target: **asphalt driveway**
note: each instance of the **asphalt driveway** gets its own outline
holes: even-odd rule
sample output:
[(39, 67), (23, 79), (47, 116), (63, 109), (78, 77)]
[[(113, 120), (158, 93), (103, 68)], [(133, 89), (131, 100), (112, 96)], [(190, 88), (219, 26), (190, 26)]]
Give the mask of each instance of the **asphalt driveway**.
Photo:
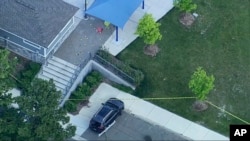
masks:
[(102, 136), (98, 137), (98, 133), (96, 133), (88, 129), (80, 136), (88, 140), (116, 140), (114, 141), (121, 140), (144, 140), (145, 135), (149, 135), (152, 139), (153, 140), (189, 140), (183, 136), (179, 134), (174, 133), (174, 132), (161, 127), (157, 125), (152, 125), (152, 124), (141, 119), (132, 114), (127, 113), (123, 112), (122, 116), (121, 116), (116, 119), (116, 123), (105, 133)]

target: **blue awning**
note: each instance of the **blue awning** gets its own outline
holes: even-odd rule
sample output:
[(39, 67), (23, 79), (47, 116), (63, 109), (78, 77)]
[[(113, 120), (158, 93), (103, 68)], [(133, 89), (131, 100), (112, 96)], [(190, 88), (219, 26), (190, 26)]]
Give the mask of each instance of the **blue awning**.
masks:
[(86, 13), (95, 17), (99, 18), (103, 20), (111, 23), (116, 26), (117, 26), (122, 29), (130, 17), (139, 6), (142, 2), (144, 0), (95, 0), (93, 4), (86, 10)]

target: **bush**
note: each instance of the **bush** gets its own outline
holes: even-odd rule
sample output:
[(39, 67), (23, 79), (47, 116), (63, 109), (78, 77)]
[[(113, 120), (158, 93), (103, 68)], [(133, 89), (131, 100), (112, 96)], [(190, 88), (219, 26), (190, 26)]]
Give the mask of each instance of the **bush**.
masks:
[[(133, 80), (129, 81), (127, 78), (126, 81), (127, 81), (133, 85), (138, 86), (142, 82), (144, 78), (144, 74), (139, 70), (133, 68), (127, 64), (124, 63), (113, 56), (107, 52), (103, 50), (99, 50), (97, 53), (97, 57), (98, 56), (105, 60), (107, 62), (100, 62), (98, 59), (97, 61), (103, 65), (108, 67), (105, 67), (122, 78), (124, 78), (125, 77), (120, 75), (121, 73), (117, 72), (120, 70), (121, 72), (126, 74), (126, 75)], [(111, 68), (110, 64), (116, 67), (117, 68)], [(117, 70), (118, 67), (119, 70)]]
[(80, 83), (74, 92), (73, 91), (69, 99), (73, 99), (68, 101), (65, 104), (65, 109), (69, 112), (76, 112), (77, 108), (77, 105), (81, 103), (83, 101), (87, 101), (88, 98), (96, 88), (102, 81), (103, 78), (102, 78), (101, 74), (95, 71), (94, 71), (90, 73), (85, 77), (87, 78), (83, 80), (81, 84)]
[[(91, 94), (91, 87), (85, 82), (84, 82), (80, 85), (80, 90), (82, 94), (83, 92), (86, 96), (90, 96)], [(96, 85), (96, 84), (95, 83), (95, 85)]]
[(95, 79), (96, 77), (97, 82), (98, 82), (102, 81), (103, 77), (102, 76), (99, 72), (96, 71), (92, 71), (91, 74)]
[(120, 90), (130, 94), (134, 94), (134, 90), (131, 88), (127, 86), (125, 86), (121, 84), (115, 83), (111, 83), (112, 86)]
[(94, 86), (97, 82), (97, 79), (91, 75), (90, 75), (86, 77), (86, 81), (90, 86), (90, 87)]
[(32, 62), (30, 63), (26, 66), (25, 65), (25, 69), (21, 71), (21, 74), (18, 79), (20, 80), (21, 84), (19, 82), (17, 85), (18, 88), (23, 89), (25, 86), (30, 85), (31, 81), (35, 78), (36, 75), (39, 71), (41, 67), (41, 65), (37, 63)]
[(197, 9), (197, 5), (193, 3), (192, 4), (192, 0), (174, 0), (174, 6), (178, 8), (179, 8), (179, 9), (181, 12), (184, 11), (187, 13), (192, 12), (192, 11)]
[(73, 112), (77, 111), (77, 104), (74, 104), (76, 103), (72, 101), (68, 101), (64, 104), (64, 108), (69, 112)]

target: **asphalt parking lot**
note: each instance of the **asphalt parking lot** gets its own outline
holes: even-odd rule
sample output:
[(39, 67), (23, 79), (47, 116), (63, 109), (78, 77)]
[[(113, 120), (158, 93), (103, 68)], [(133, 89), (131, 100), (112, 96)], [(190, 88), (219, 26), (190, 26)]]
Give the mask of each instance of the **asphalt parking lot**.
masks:
[(171, 131), (161, 127), (157, 125), (154, 125), (139, 118), (134, 115), (130, 114), (126, 112), (123, 112), (121, 116), (116, 119), (116, 123), (105, 133), (101, 136), (99, 138), (98, 133), (93, 132), (89, 129), (84, 132), (81, 136), (82, 137), (88, 140), (139, 140), (146, 140), (144, 139), (146, 135), (150, 136), (152, 140), (190, 140), (179, 134), (177, 134)]

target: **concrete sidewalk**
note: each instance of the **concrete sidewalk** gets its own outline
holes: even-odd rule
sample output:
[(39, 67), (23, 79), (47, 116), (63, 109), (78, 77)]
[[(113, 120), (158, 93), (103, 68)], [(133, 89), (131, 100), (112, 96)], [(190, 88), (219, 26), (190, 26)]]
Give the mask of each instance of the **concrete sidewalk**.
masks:
[[(65, 2), (79, 8), (79, 9), (75, 15), (77, 17), (83, 19), (84, 17), (84, 13), (85, 9), (84, 8), (85, 4), (85, 0), (62, 0)], [(95, 1), (93, 0), (86, 0), (87, 6), (87, 8)]]
[(154, 125), (158, 125), (182, 135), (193, 140), (229, 140), (229, 138), (222, 135), (204, 127), (196, 123), (192, 122), (177, 115), (159, 107), (148, 102), (138, 98), (134, 96), (119, 90), (105, 83), (102, 83), (95, 92), (89, 99), (89, 105), (82, 108), (78, 115), (74, 115), (69, 114), (70, 118), (70, 122), (77, 127), (76, 136), (79, 136), (87, 130), (89, 122), (91, 118), (100, 107), (102, 103), (112, 97), (115, 97), (122, 100), (125, 104), (125, 111), (129, 113), (133, 114), (153, 124)]
[(145, 13), (151, 13), (156, 21), (163, 17), (165, 14), (173, 8), (173, 0), (144, 0), (145, 2), (145, 6), (143, 10), (142, 7), (143, 6), (138, 7), (137, 9), (130, 18), (127, 22), (124, 28), (125, 29), (120, 29), (118, 30), (119, 40), (117, 41), (115, 41), (116, 34), (114, 31), (113, 33), (110, 37), (104, 44), (102, 48), (104, 48), (109, 51), (109, 53), (115, 56), (121, 52), (124, 49), (132, 42), (138, 37), (138, 36), (134, 34), (137, 28), (138, 23)]

